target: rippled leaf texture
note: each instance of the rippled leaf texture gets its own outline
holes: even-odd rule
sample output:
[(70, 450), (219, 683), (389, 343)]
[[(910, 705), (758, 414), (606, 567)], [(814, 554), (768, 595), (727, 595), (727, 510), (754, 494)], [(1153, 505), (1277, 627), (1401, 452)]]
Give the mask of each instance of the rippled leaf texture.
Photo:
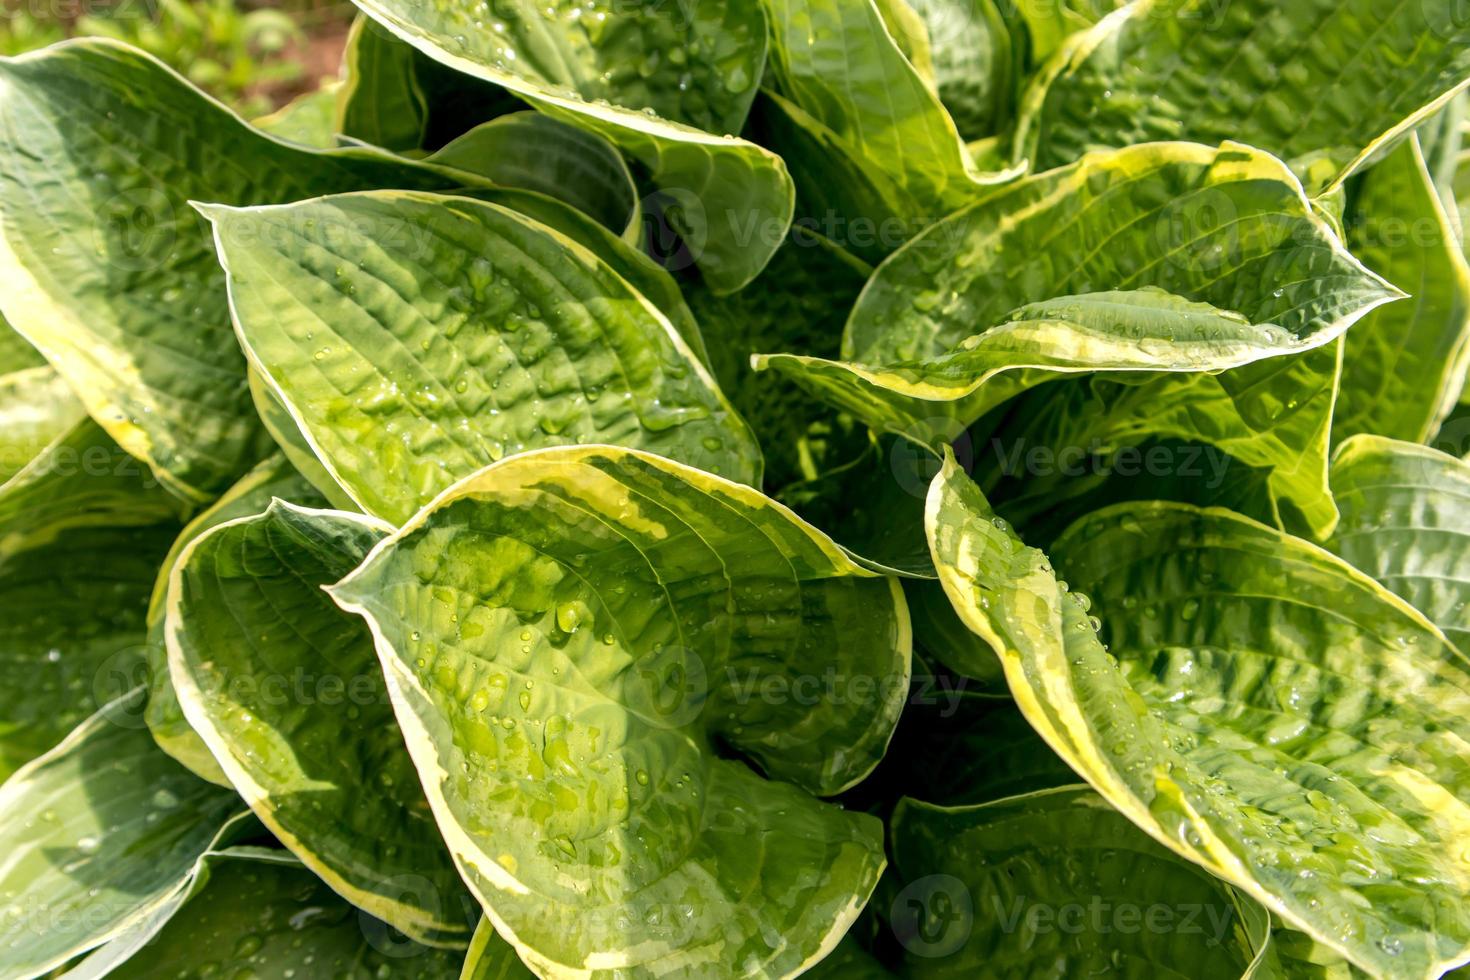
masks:
[(896, 885), (903, 885), (893, 912), (893, 927), (908, 950), (902, 976), (914, 978), (970, 976), (1083, 976), (1116, 973), (1126, 976), (1172, 976), (1226, 980), (1278, 975), (1270, 942), (1270, 916), (1259, 904), (1152, 840), (1087, 786), (1071, 786), (1015, 796), (976, 806), (946, 808), (912, 800), (901, 801), (890, 822)]
[(939, 97), (963, 139), (972, 140), (994, 135), (1008, 121), (1013, 100), (1013, 73), (1016, 69), (1012, 35), (994, 0), (911, 0), (910, 4), (921, 17), (927, 31)]
[[(498, 206), (465, 199), (386, 192), (328, 198), (290, 206), (243, 210), (209, 209), (229, 281), (232, 308), (243, 347), (338, 483), (367, 512), (399, 524), (454, 481), (509, 453), (577, 441), (634, 444), (752, 484), (760, 479), (760, 454), (753, 437), (668, 318), (601, 259), (551, 229)], [(313, 229), (347, 230), (345, 246)]]
[(1431, 115), (1470, 79), (1470, 21), (1451, 3), (1437, 1), (1384, 4), (1371, 0), (1312, 0), (1288, 4), (1259, 0), (1217, 4), (1207, 0), (1140, 0), (1069, 40), (1029, 92), (1017, 149), (1042, 169), (1067, 163), (1092, 150), (1164, 139), (1216, 142), (1229, 139), (1257, 146), (1287, 161), (1313, 193), (1334, 188), (1378, 150)]
[[(1161, 843), (1242, 889), (1290, 924), (1379, 977), (1431, 977), (1470, 958), (1470, 923), (1464, 911), (1470, 862), (1464, 843), (1470, 824), (1470, 756), (1463, 749), (1470, 698), (1470, 664), (1421, 614), (1325, 550), (1224, 511), (1162, 503), (1111, 508), (1079, 523), (1052, 547), (1052, 557), (1090, 602), (1068, 593), (1044, 555), (995, 522), (981, 492), (950, 462), (931, 490), (927, 525), (941, 579), (961, 618), (998, 651), (1018, 704), (1035, 729), (1117, 808)], [(1089, 607), (1106, 625), (1101, 637), (1089, 622)]]
[(454, 187), (462, 180), (367, 149), (319, 151), (276, 141), (251, 128), (147, 55), (119, 44), (86, 39), (0, 62), (0, 266), (8, 282), (0, 303), (10, 323), (48, 356), (100, 423), (127, 451), (148, 462), (171, 490), (199, 502), (222, 490), (262, 455), (266, 442), (250, 406), (242, 359), (229, 334), (222, 273), (215, 262), (206, 228), (186, 204), (193, 199), (234, 204), (273, 203), (368, 187)]
[(421, 946), (395, 934), (333, 894), (322, 881), (285, 854), (252, 847), (235, 847), (209, 854), (193, 894), (151, 937), (149, 944), (106, 974), (124, 980), (151, 980), (158, 977), (330, 977), (334, 980), (381, 980), (386, 977), (451, 978), (456, 975), (462, 953)]
[(15, 774), (0, 789), (0, 846), (7, 857), (0, 872), (6, 928), (0, 942), (0, 968), (6, 976), (25, 977), (42, 974), (121, 934), (169, 902), (178, 889), (187, 888), (196, 863), (231, 816), (242, 809), (236, 795), (201, 781), (160, 752), (141, 722), (142, 691), (136, 691), (104, 707), (56, 747)]
[(263, 513), (275, 498), (307, 506), (317, 506), (324, 502), (318, 493), (281, 455), (274, 455), (253, 468), (212, 505), (192, 519), (175, 540), (159, 568), (149, 602), (147, 616), (147, 657), (149, 694), (145, 719), (160, 747), (200, 777), (223, 786), (232, 785), (212, 753), (183, 714), (170, 673), (164, 632), (168, 582), (182, 552), (199, 536), (223, 523)]
[(1343, 518), (1330, 544), (1331, 549), (1419, 609), (1463, 651), (1470, 650), (1470, 566), (1464, 542), (1470, 531), (1470, 464), (1430, 448), (1362, 434), (1343, 443), (1334, 455), (1331, 473), (1332, 488)]
[(1346, 334), (1344, 372), (1333, 424), (1333, 437), (1339, 441), (1360, 432), (1417, 442), (1428, 440), (1453, 407), (1465, 382), (1467, 356), (1470, 352), (1470, 272), (1458, 237), (1433, 185), (1417, 137), (1412, 136), (1366, 174), (1348, 221), (1348, 245), (1368, 267), (1409, 294), (1410, 299), (1374, 311)]
[(741, 128), (765, 63), (766, 17), (756, 0), (699, 0), (686, 4), (621, 5), (608, 9), (567, 2), (546, 10), (523, 0), (498, 5), (491, 15), (467, 0), (410, 3), (405, 0), (362, 0), (358, 7), (392, 33), (443, 64), (511, 91), (558, 119), (602, 135), (644, 166), (678, 216), (671, 217), (710, 286), (724, 293), (742, 288), (761, 272), (780, 242), (751, 242), (746, 225), (788, 224), (795, 201), (791, 181), (778, 157), (755, 145), (729, 136)]
[(460, 975), (460, 980), (532, 980), (535, 976), (520, 960), (513, 947), (499, 936), (489, 919), (482, 919), (475, 932)]
[(441, 148), (429, 158), (429, 162), (482, 175), (498, 185), (522, 188), (562, 200), (635, 244), (642, 232), (639, 193), (628, 167), (615, 148), (600, 136), (536, 112), (526, 111), (505, 115), (477, 127)]
[(123, 452), (42, 369), (37, 369), (40, 384), (0, 385), (0, 417), (18, 420), (19, 414), (46, 416), (29, 435), (53, 434), (45, 445), (5, 446), (6, 452), (32, 452), (22, 468), (0, 486), (0, 605), (6, 612), (0, 621), (0, 776), (49, 749), (100, 704), (137, 685), (143, 662), (144, 620), (148, 591), (158, 563), (179, 525), (179, 505), (137, 461)]
[[(845, 155), (860, 172), (875, 174), (879, 185), (897, 193), (888, 203), (890, 212), (910, 222), (909, 234), (972, 200), (985, 180), (972, 162), (955, 125), (936, 92), (900, 49), (874, 0), (770, 0), (773, 32), (770, 71), (777, 91), (832, 135), (830, 150)], [(874, 216), (848, 211), (846, 217)]]
[[(370, 620), (405, 735), (450, 850), (500, 932), (542, 976), (654, 974), (792, 976), (827, 952), (861, 909), (883, 865), (881, 834), (874, 818), (818, 802), (865, 777), (886, 748), (908, 687), (909, 629), (903, 599), (893, 584), (856, 566), (826, 537), (756, 491), (651, 455), (607, 447), (545, 450), (508, 459), (462, 482), (373, 551), (361, 569), (330, 591), (340, 604)], [(715, 751), (726, 745), (757, 763), (771, 779)]]
[(687, 300), (705, 335), (712, 370), (722, 389), (755, 432), (766, 459), (765, 482), (776, 489), (800, 479), (811, 479), (838, 462), (849, 441), (830, 410), (808, 398), (797, 385), (751, 372), (750, 356), (760, 350), (777, 350), (829, 355), (837, 352), (845, 319), (871, 273), (871, 268), (818, 233), (797, 227), (756, 282), (739, 292), (723, 297), (696, 283), (686, 287)]
[(433, 822), (394, 716), (366, 623), (341, 611), (322, 589), (347, 575), (390, 528), (360, 515), (300, 508), (276, 501), (264, 513), (220, 524), (198, 537), (183, 552), (170, 578), (166, 627), (170, 666), (184, 713), (256, 814), (290, 850), (348, 900), (422, 942), (440, 946), (469, 940), (458, 878)]

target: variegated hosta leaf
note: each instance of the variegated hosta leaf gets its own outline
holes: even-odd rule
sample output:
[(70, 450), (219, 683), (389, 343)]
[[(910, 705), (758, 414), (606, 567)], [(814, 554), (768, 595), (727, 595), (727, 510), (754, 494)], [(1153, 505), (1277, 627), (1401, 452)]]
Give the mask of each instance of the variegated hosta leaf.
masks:
[[(757, 370), (776, 369), (879, 430), (942, 444), (993, 408), (1027, 388), (1070, 374), (1101, 371), (1188, 373), (1219, 371), (1292, 352), (1332, 339), (1321, 335), (1298, 336), (1272, 323), (1253, 323), (1241, 314), (1192, 301), (1153, 287), (1058, 297), (1022, 306), (989, 328), (962, 341), (953, 351), (927, 360), (902, 361), (876, 366), (790, 354), (757, 355), (752, 361)], [(1341, 320), (1320, 326), (1338, 331), (1346, 328)]]
[(985, 179), (974, 165), (953, 120), (940, 102), (939, 94), (915, 69), (894, 38), (875, 0), (770, 0), (773, 31), (770, 70), (777, 90), (835, 137), (834, 149), (860, 172), (874, 172), (898, 193), (888, 204), (890, 212), (922, 227), (974, 199)]
[(603, 136), (644, 166), (669, 207), (664, 215), (685, 240), (707, 283), (723, 293), (741, 288), (759, 273), (781, 242), (779, 236), (750, 236), (743, 228), (790, 223), (795, 193), (780, 158), (754, 144), (728, 136), (740, 130), (764, 67), (766, 41), (765, 13), (757, 0), (700, 0), (672, 7), (633, 5), (587, 11), (584, 4), (564, 3), (551, 11), (525, 0), (498, 5), (491, 16), (470, 0), (358, 0), (358, 7), (392, 33), (443, 64), (510, 90), (553, 117)]
[(1090, 788), (1075, 785), (1014, 796), (979, 805), (948, 808), (908, 799), (900, 802), (890, 821), (897, 895), (888, 922), (906, 951), (902, 976), (914, 978), (978, 976), (1015, 977), (1119, 975), (1228, 980), (1278, 976), (1268, 914), (1258, 903), (1152, 840)]
[[(456, 480), (509, 453), (578, 441), (634, 444), (752, 484), (760, 479), (760, 454), (753, 437), (668, 318), (601, 259), (551, 229), (496, 205), (458, 198), (386, 192), (326, 198), (290, 206), (238, 210), (210, 207), (242, 347), (294, 418), (328, 472), (365, 511), (398, 524)], [(312, 232), (334, 228), (359, 244), (345, 247)], [(401, 230), (399, 238), (380, 234), (387, 227)]]
[(236, 204), (270, 203), (368, 187), (454, 187), (465, 179), (367, 149), (320, 151), (281, 142), (251, 128), (155, 60), (121, 44), (94, 39), (67, 43), (0, 63), (0, 264), (6, 283), (0, 303), (9, 322), (47, 356), (101, 424), (125, 450), (148, 462), (171, 490), (197, 501), (208, 500), (264, 455), (265, 439), (249, 403), (243, 360), (229, 333), (223, 274), (217, 266), (206, 227), (187, 205), (191, 199)]
[(106, 966), (106, 976), (123, 980), (153, 980), (160, 977), (199, 977), (332, 978), (336, 980), (382, 980), (393, 977), (450, 980), (457, 975), (462, 952), (425, 947), (392, 933), (385, 925), (348, 904), (286, 853), (254, 847), (235, 847), (207, 854), (195, 892), (150, 934), (147, 945), (135, 950), (119, 950), (119, 964)]
[(634, 240), (642, 233), (639, 193), (627, 165), (616, 149), (599, 135), (535, 111), (522, 111), (498, 117), (465, 133), (430, 156), (428, 162), (480, 175), (499, 185), (539, 192), (575, 207), (615, 233)]
[(1346, 334), (1343, 378), (1333, 421), (1333, 437), (1339, 441), (1361, 432), (1418, 442), (1428, 439), (1452, 409), (1464, 387), (1470, 344), (1470, 272), (1458, 236), (1431, 180), (1416, 136), (1412, 136), (1366, 174), (1348, 219), (1348, 245), (1367, 266), (1407, 292), (1411, 298), (1372, 312)]
[[(857, 566), (828, 538), (754, 490), (646, 453), (603, 446), (544, 450), (507, 459), (458, 484), (384, 542), (331, 595), (371, 623), (400, 722), (450, 850), (499, 931), (542, 976), (793, 975), (830, 949), (862, 907), (884, 863), (877, 821), (818, 801), (863, 779), (883, 753), (908, 689), (910, 636), (906, 609), (895, 585)], [(771, 779), (715, 752), (719, 743), (755, 760)]]
[(1062, 297), (1151, 287), (1243, 316), (1252, 324), (1274, 324), (1303, 343), (1323, 343), (1373, 307), (1401, 295), (1349, 255), (1328, 225), (1318, 217), (1280, 161), (1249, 147), (1229, 142), (1217, 148), (1185, 143), (1159, 143), (1093, 154), (1071, 167), (1036, 175), (994, 190), (916, 239), (881, 267), (849, 319), (843, 357), (871, 365), (934, 359), (956, 349), (963, 341), (1000, 323), (1020, 307)]
[(1164, 139), (1235, 140), (1262, 148), (1288, 162), (1312, 192), (1334, 188), (1384, 146), (1428, 117), (1470, 79), (1470, 23), (1451, 2), (1433, 0), (1382, 5), (1374, 0), (1341, 0), (1284, 4), (1271, 0), (1242, 0), (1223, 5), (1207, 0), (1138, 0), (1069, 40), (1028, 92), (1016, 149), (1042, 169), (1067, 163), (1092, 150)]
[(459, 880), (433, 822), (394, 717), (366, 623), (341, 611), (322, 589), (351, 572), (390, 528), (360, 515), (300, 508), (276, 501), (264, 513), (219, 524), (189, 543), (170, 576), (165, 627), (170, 669), (184, 713), (256, 814), (290, 850), (348, 900), (422, 942), (443, 945), (468, 941)]
[(30, 977), (44, 973), (121, 934), (169, 902), (178, 889), (188, 887), (196, 863), (230, 817), (243, 809), (234, 793), (200, 781), (159, 751), (139, 718), (143, 698), (141, 688), (107, 705), (49, 752), (20, 770), (0, 787), (0, 881), (0, 970), (6, 977)]
[(474, 933), (459, 980), (532, 980), (535, 976), (520, 960), (513, 947), (499, 936), (489, 919), (482, 919)]
[[(1059, 451), (1150, 435), (1207, 442), (1271, 471), (1272, 494), (1294, 502), (1315, 534), (1329, 532), (1335, 517), (1325, 486), (1327, 432), (1337, 369), (1336, 352), (1316, 352), (1366, 313), (1402, 295), (1348, 254), (1280, 162), (1250, 147), (1165, 143), (1094, 154), (1075, 165), (1002, 187), (923, 234), (879, 268), (849, 319), (841, 363), (776, 357), (764, 360), (877, 427), (932, 444), (952, 440), (964, 426), (1015, 393), (1065, 372), (1095, 368), (1194, 372), (1188, 376), (1119, 375), (1116, 395), (1081, 414), (1072, 409), (1111, 381), (1072, 382), (1038, 398), (1047, 408), (1020, 414), (1031, 444)], [(1213, 376), (1199, 372), (1243, 365)]]
[(1463, 651), (1470, 650), (1470, 551), (1465, 546), (1470, 527), (1470, 464), (1427, 447), (1362, 434), (1343, 443), (1333, 455), (1331, 485), (1343, 518), (1328, 547), (1419, 609)]
[[(1112, 507), (1074, 525), (1052, 548), (1053, 557), (1087, 599), (1068, 591), (1041, 551), (1025, 547), (950, 459), (931, 490), (927, 526), (941, 580), (962, 619), (998, 651), (1018, 706), (1053, 748), (1124, 814), (1161, 843), (1248, 893), (1289, 924), (1380, 977), (1430, 978), (1470, 958), (1470, 837), (1470, 664), (1429, 621), (1379, 585), (1322, 549), (1222, 510), (1161, 503)], [(1107, 624), (1100, 638), (1089, 609)]]
[(252, 469), (214, 503), (186, 525), (161, 563), (149, 602), (147, 616), (147, 657), (149, 697), (145, 717), (149, 728), (161, 748), (199, 776), (223, 786), (232, 785), (212, 753), (184, 716), (170, 675), (164, 629), (168, 583), (178, 559), (188, 545), (209, 530), (226, 522), (261, 514), (277, 498), (305, 506), (318, 506), (325, 501), (292, 465), (280, 455), (274, 455)]
[(920, 15), (926, 28), (940, 101), (953, 120), (963, 140), (974, 140), (994, 135), (1008, 122), (1013, 102), (1013, 73), (1018, 69), (1014, 39), (994, 0), (910, 0), (909, 5)]

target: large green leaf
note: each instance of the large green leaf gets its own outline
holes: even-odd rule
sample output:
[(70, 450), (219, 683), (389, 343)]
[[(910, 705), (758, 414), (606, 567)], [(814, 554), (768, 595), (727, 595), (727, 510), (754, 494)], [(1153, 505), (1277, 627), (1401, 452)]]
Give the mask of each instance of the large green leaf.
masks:
[(1282, 4), (1273, 0), (1243, 0), (1222, 6), (1209, 0), (1138, 0), (1068, 41), (1029, 91), (1016, 149), (1043, 169), (1070, 162), (1091, 150), (1164, 139), (1216, 142), (1231, 139), (1257, 146), (1287, 161), (1312, 192), (1332, 189), (1384, 147), (1431, 115), (1470, 80), (1470, 21), (1444, 0), (1384, 4), (1369, 0)]
[(187, 205), (192, 199), (237, 204), (271, 203), (366, 187), (454, 187), (464, 179), (366, 149), (314, 150), (276, 140), (250, 127), (152, 58), (117, 43), (85, 39), (0, 62), (0, 262), (7, 284), (0, 301), (5, 317), (56, 366), (101, 425), (130, 453), (148, 462), (171, 490), (201, 502), (221, 490), (261, 457), (267, 443), (250, 406), (242, 358), (229, 334), (223, 282), (205, 226)]
[(552, 16), (528, 0), (500, 4), (492, 14), (468, 0), (436, 0), (426, 3), (397, 0), (358, 0), (363, 11), (402, 40), (448, 66), (516, 93), (549, 115), (604, 136), (645, 167), (670, 209), (665, 212), (711, 287), (723, 292), (739, 290), (759, 273), (781, 242), (761, 236), (751, 240), (743, 228), (789, 223), (794, 205), (794, 190), (780, 158), (762, 148), (729, 135), (740, 130), (764, 66), (766, 42), (765, 14), (757, 0), (699, 0), (674, 7), (632, 4), (593, 12), (572, 3), (555, 9)]
[[(749, 483), (760, 480), (760, 454), (753, 437), (669, 319), (601, 259), (551, 229), (491, 203), (418, 194), (386, 192), (326, 198), (289, 206), (240, 210), (211, 208), (240, 340), (252, 362), (293, 415), (323, 464), (363, 510), (399, 524), (450, 484), (493, 460), (530, 448), (584, 441), (638, 445)], [(357, 245), (338, 246), (300, 231), (315, 226), (349, 230)], [(399, 240), (378, 238), (372, 231), (390, 226), (404, 230)]]
[(1300, 336), (1270, 322), (1254, 323), (1245, 316), (1149, 287), (1065, 296), (1027, 304), (938, 357), (873, 366), (792, 354), (757, 355), (753, 363), (758, 370), (775, 369), (879, 430), (921, 441), (942, 443), (992, 409), (1027, 388), (1071, 374), (1106, 371), (1177, 373), (1217, 372), (1320, 345), (1345, 330), (1355, 310), (1334, 320), (1301, 324), (1309, 333)]
[(192, 519), (175, 540), (160, 566), (148, 604), (146, 648), (149, 694), (145, 720), (160, 748), (201, 777), (226, 787), (232, 785), (212, 753), (185, 717), (170, 675), (165, 636), (166, 597), (170, 577), (184, 549), (199, 536), (222, 523), (263, 513), (275, 498), (312, 507), (323, 502), (319, 494), (281, 455), (274, 455), (253, 468), (212, 505)]
[[(360, 569), (330, 591), (341, 605), (369, 619), (406, 738), (450, 850), (499, 931), (541, 975), (794, 975), (835, 945), (866, 899), (884, 862), (876, 820), (816, 801), (857, 783), (882, 757), (908, 688), (910, 635), (906, 610), (897, 586), (855, 565), (831, 540), (752, 489), (651, 455), (609, 446), (545, 450), (507, 459), (460, 483), (375, 549)], [(717, 743), (752, 758), (771, 779), (716, 753)]]
[(383, 980), (401, 975), (429, 980), (454, 980), (462, 953), (421, 946), (396, 935), (331, 892), (323, 882), (289, 856), (252, 847), (234, 847), (206, 854), (199, 879), (185, 901), (149, 933), (147, 945), (117, 951), (118, 965), (108, 964), (106, 975), (121, 980), (153, 980), (160, 977), (205, 978), (331, 978), (335, 980)]
[(1325, 342), (1368, 310), (1401, 295), (1351, 257), (1279, 161), (1253, 148), (1229, 142), (1217, 148), (1185, 143), (1158, 143), (1093, 154), (1072, 166), (1031, 177), (992, 191), (916, 239), (881, 267), (850, 317), (842, 351), (845, 358), (874, 365), (940, 357), (1025, 305), (1068, 296), (1151, 287), (1243, 316), (1253, 324), (1274, 324), (1303, 342)]
[(1268, 912), (1229, 885), (1156, 843), (1086, 786), (1070, 786), (1011, 797), (976, 806), (946, 808), (912, 800), (901, 801), (889, 824), (898, 892), (889, 922), (906, 951), (902, 975), (910, 978), (1089, 976), (1115, 973), (1125, 976), (1233, 980), (1277, 975)]
[(257, 815), (289, 849), (347, 900), (422, 942), (442, 946), (469, 940), (458, 877), (433, 822), (394, 716), (366, 623), (341, 611), (322, 589), (350, 573), (391, 528), (359, 515), (302, 508), (276, 501), (263, 513), (218, 524), (185, 547), (170, 577), (165, 628), (170, 665), (183, 711)]
[(1391, 304), (1367, 316), (1346, 335), (1344, 370), (1332, 435), (1339, 441), (1361, 432), (1418, 442), (1428, 440), (1451, 410), (1464, 387), (1470, 344), (1470, 272), (1457, 234), (1432, 182), (1416, 136), (1412, 136), (1366, 174), (1347, 220), (1347, 241), (1353, 252), (1370, 268), (1411, 295), (1408, 301)]
[(628, 167), (615, 148), (599, 135), (531, 110), (504, 115), (473, 129), (444, 146), (428, 158), (429, 162), (481, 175), (499, 185), (523, 188), (564, 201), (635, 244), (643, 231), (638, 191)]
[(912, 222), (911, 233), (971, 201), (987, 180), (974, 165), (952, 118), (941, 104), (939, 94), (914, 67), (897, 42), (875, 0), (768, 0), (772, 16), (771, 75), (776, 89), (834, 137), (831, 149), (848, 158), (859, 172), (876, 174), (879, 182), (897, 193), (888, 203), (891, 213)]
[(1343, 518), (1328, 547), (1419, 609), (1463, 651), (1470, 650), (1470, 559), (1465, 544), (1470, 532), (1470, 464), (1430, 448), (1362, 434), (1344, 442), (1333, 455), (1331, 485)]
[(195, 864), (230, 816), (243, 809), (233, 793), (200, 781), (159, 751), (141, 722), (142, 692), (138, 690), (108, 704), (53, 749), (17, 772), (0, 789), (0, 850), (6, 855), (0, 873), (5, 928), (0, 941), (0, 970), (8, 977), (35, 977), (124, 932), (153, 913), (191, 880)]
[(1470, 662), (1413, 608), (1329, 553), (1227, 511), (1161, 503), (1114, 507), (1079, 522), (1053, 546), (1052, 556), (1077, 589), (1070, 593), (1046, 558), (997, 521), (977, 487), (949, 460), (931, 490), (927, 525), (942, 583), (963, 620), (996, 649), (1020, 709), (1048, 743), (1118, 809), (1162, 844), (1248, 893), (1284, 921), (1379, 977), (1429, 978), (1470, 958), (1470, 853), (1463, 846), (1470, 828)]

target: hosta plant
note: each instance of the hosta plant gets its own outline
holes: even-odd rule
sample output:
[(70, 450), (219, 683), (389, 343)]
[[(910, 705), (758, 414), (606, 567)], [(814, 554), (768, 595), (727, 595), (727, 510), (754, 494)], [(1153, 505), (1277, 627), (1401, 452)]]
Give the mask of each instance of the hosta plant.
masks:
[(1461, 240), (1470, 164), (1462, 150), (1470, 23), (1455, 3), (949, 0), (692, 0), (622, 4), (361, 0), (338, 80), (263, 119), (245, 121), (148, 55), (113, 40), (77, 40), (0, 62), (0, 915), (0, 977), (546, 978), (739, 977), (1440, 977), (1470, 960), (1470, 397), (1470, 271)]

